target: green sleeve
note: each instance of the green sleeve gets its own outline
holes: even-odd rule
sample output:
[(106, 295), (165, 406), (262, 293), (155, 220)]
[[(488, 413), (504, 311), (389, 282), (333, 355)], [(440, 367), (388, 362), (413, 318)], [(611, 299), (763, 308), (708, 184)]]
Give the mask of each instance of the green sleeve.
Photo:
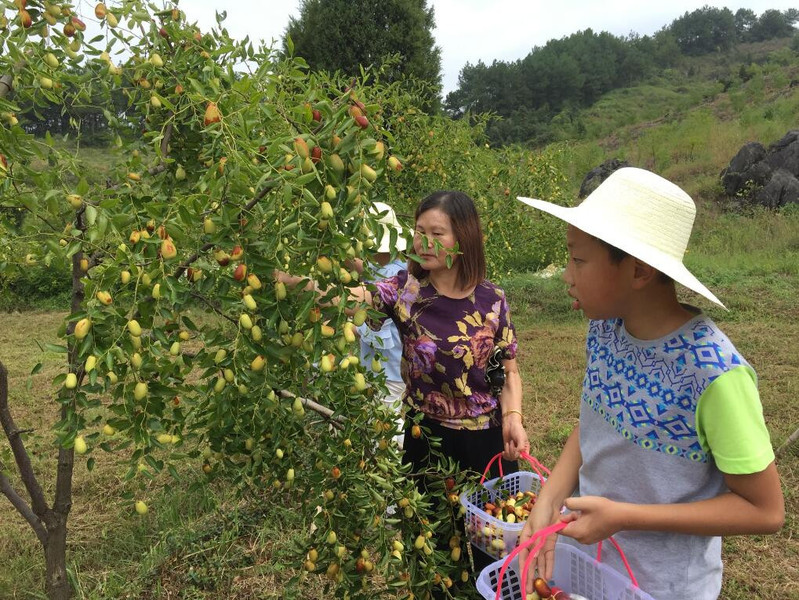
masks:
[(747, 366), (739, 366), (721, 375), (711, 383), (699, 398), (696, 416), (696, 430), (703, 449), (712, 455), (720, 471), (731, 475), (756, 473), (765, 469), (775, 458), (765, 423), (754, 371)]

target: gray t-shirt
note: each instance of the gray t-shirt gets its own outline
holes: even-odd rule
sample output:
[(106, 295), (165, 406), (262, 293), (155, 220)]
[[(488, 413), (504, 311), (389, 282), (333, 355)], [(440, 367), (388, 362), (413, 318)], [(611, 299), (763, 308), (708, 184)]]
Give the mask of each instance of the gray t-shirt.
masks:
[[(587, 366), (583, 384), (580, 418), (580, 446), (583, 462), (579, 474), (579, 494), (601, 496), (618, 501), (642, 504), (662, 504), (691, 502), (714, 497), (726, 491), (725, 482), (710, 453), (704, 450), (696, 431), (696, 410), (701, 395), (712, 381), (729, 370), (747, 364), (730, 341), (708, 317), (698, 314), (677, 331), (657, 340), (639, 340), (628, 334), (621, 320), (591, 321), (587, 340)], [(623, 531), (614, 536), (626, 554), (641, 588), (658, 600), (689, 598), (693, 600), (715, 600), (720, 592), (722, 576), (721, 538), (660, 532)], [(603, 547), (603, 562), (626, 574), (626, 570), (613, 547), (606, 543)], [(594, 557), (597, 547), (580, 547)]]

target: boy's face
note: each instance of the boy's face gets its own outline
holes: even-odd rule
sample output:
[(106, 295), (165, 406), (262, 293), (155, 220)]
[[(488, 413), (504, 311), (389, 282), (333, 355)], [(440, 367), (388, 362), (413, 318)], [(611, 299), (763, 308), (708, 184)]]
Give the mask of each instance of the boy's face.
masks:
[(629, 290), (629, 283), (634, 272), (634, 259), (629, 256), (616, 265), (612, 262), (607, 248), (594, 237), (570, 225), (567, 231), (567, 246), (569, 253), (569, 261), (562, 278), (568, 285), (568, 293), (574, 300), (572, 307), (576, 310), (582, 310), (588, 319), (612, 319), (623, 315), (628, 296), (625, 292)]

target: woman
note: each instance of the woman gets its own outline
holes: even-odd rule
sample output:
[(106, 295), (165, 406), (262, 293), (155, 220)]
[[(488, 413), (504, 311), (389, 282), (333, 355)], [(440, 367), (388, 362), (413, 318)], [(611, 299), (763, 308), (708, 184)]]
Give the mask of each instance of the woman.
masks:
[[(427, 473), (431, 453), (430, 436), (442, 440), (438, 452), (458, 463), (461, 469), (482, 472), (493, 457), (502, 452), (504, 472), (515, 472), (520, 451), (530, 446), (522, 421), (522, 387), (516, 360), (517, 343), (504, 292), (486, 279), (486, 266), (480, 220), (473, 202), (466, 194), (455, 191), (438, 191), (425, 198), (416, 210), (412, 257), (406, 270), (373, 283), (370, 291), (365, 287), (351, 288), (352, 296), (387, 316), (368, 322), (372, 329), (379, 330), (387, 318), (396, 324), (402, 344), (401, 374), (405, 387), (402, 398), (406, 411), (403, 462), (413, 464), (412, 473)], [(490, 385), (486, 377), (486, 370), (497, 347), (501, 355), (505, 378), (499, 390)], [(489, 556), (474, 549), (475, 566), (480, 569), (493, 560)], [(295, 285), (303, 279), (279, 272), (275, 275), (283, 282)], [(425, 489), (425, 478), (416, 480), (421, 491)], [(420, 429), (414, 426), (421, 412)], [(436, 542), (445, 548), (448, 539)]]
[[(522, 388), (516, 360), (517, 343), (504, 292), (485, 278), (486, 267), (480, 220), (473, 202), (467, 195), (456, 191), (438, 191), (425, 198), (416, 210), (413, 249), (417, 257), (409, 262), (408, 270), (375, 283), (376, 290), (364, 299), (395, 322), (403, 342), (402, 376), (406, 386), (403, 401), (411, 418), (422, 412), (421, 426), (442, 440), (441, 453), (459, 462), (461, 468), (483, 471), (490, 459), (500, 451), (507, 461), (515, 461), (529, 444), (522, 422)], [(422, 472), (428, 462), (430, 449), (425, 435), (414, 437), (412, 428), (405, 428), (404, 461), (413, 463), (415, 472)], [(501, 349), (506, 378), (499, 397), (493, 395), (484, 375), (495, 346)], [(510, 472), (516, 465), (505, 464)]]

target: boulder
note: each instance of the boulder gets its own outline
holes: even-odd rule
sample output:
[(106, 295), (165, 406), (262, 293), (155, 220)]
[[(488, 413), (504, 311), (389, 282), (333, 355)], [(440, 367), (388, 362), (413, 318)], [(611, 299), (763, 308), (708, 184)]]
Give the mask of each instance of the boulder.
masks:
[(799, 130), (791, 130), (783, 138), (766, 148), (757, 142), (749, 142), (742, 147), (721, 174), (721, 182), (726, 194), (745, 203), (755, 203), (771, 208), (776, 208), (799, 201)]
[(791, 203), (795, 203), (799, 201), (799, 180), (791, 173), (785, 169), (780, 168), (773, 172), (768, 183), (756, 191), (754, 195), (755, 202), (769, 208), (776, 208)]
[(628, 162), (614, 158), (607, 160), (597, 167), (591, 170), (585, 177), (581, 185), (579, 192), (579, 198), (583, 199), (596, 189), (609, 175), (620, 168), (630, 166)]
[(769, 165), (775, 169), (783, 169), (789, 172), (795, 177), (799, 177), (799, 130), (794, 130), (789, 132), (780, 140), (769, 147), (766, 159)]
[[(745, 185), (749, 181), (754, 181), (752, 172), (755, 165), (759, 165), (766, 155), (766, 148), (758, 142), (749, 142), (742, 147), (730, 162), (729, 166), (721, 172), (722, 184), (727, 194), (734, 197)], [(760, 169), (757, 178), (757, 184), (761, 185), (767, 180), (770, 170), (766, 164), (765, 169)]]

